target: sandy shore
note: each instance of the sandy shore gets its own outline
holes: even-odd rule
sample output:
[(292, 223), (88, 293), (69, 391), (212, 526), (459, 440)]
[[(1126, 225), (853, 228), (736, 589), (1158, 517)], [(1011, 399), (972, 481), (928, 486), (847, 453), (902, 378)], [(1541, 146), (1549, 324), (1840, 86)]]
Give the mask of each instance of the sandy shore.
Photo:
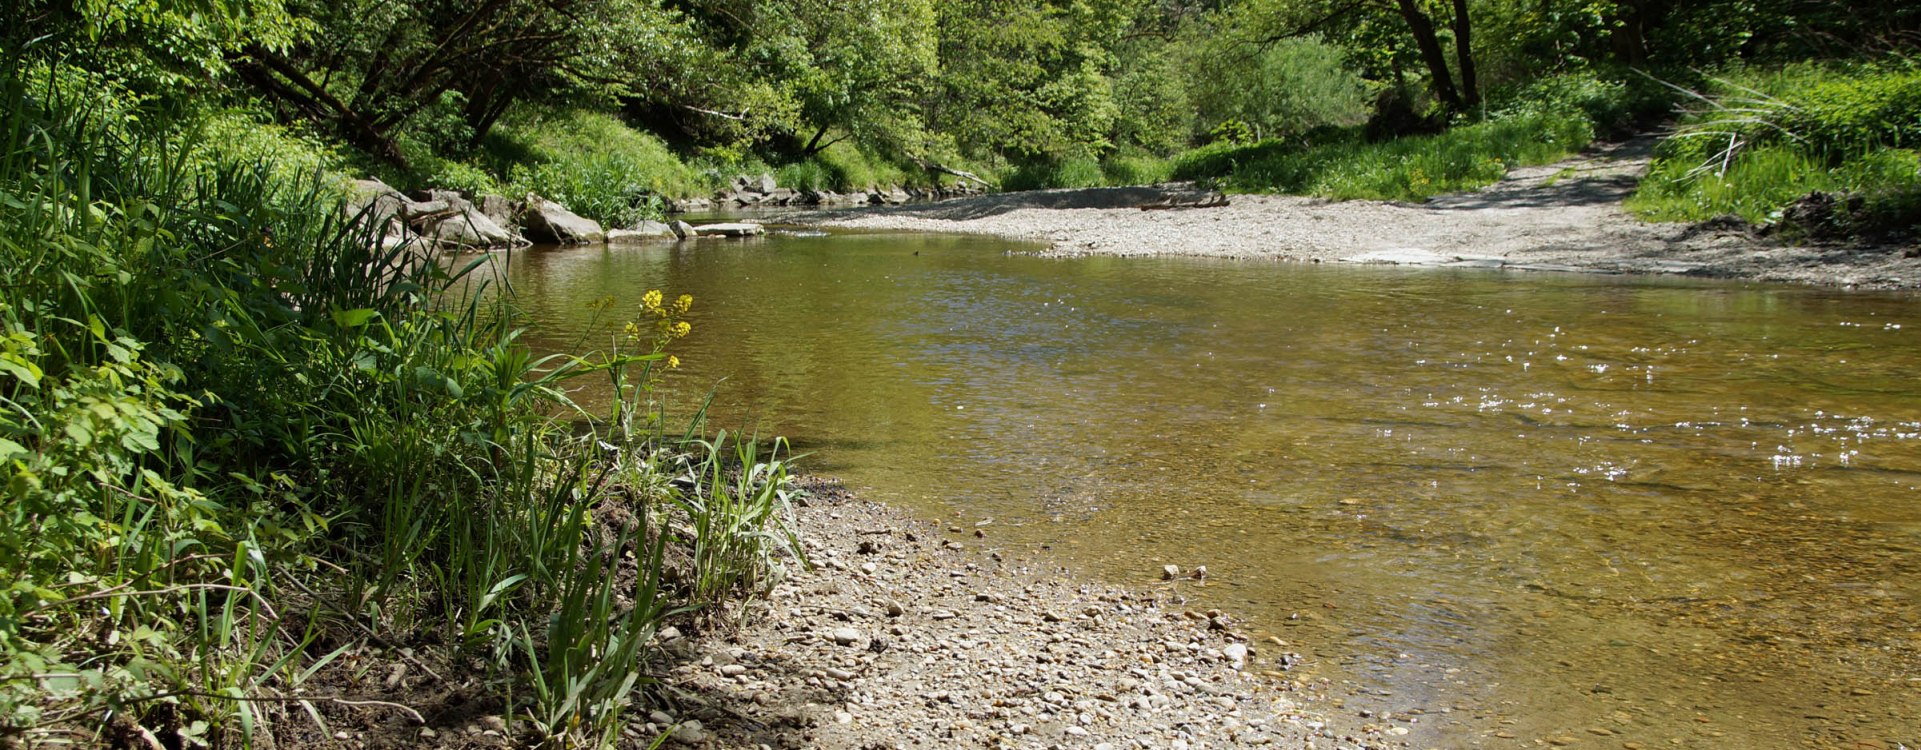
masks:
[(1056, 566), (995, 548), (996, 528), (969, 523), (935, 524), (854, 497), (831, 483), (816, 482), (799, 517), (800, 533), (816, 569), (793, 574), (742, 630), (665, 634), (663, 646), (677, 664), (661, 680), (677, 706), (631, 729), (635, 741), (680, 724), (676, 745), (729, 748), (1042, 748), (1389, 747), (1408, 730), (1391, 719), (1337, 731), (1312, 711), (1325, 687), (1289, 674), (1301, 657), (1280, 640), (1255, 641), (1239, 632), (1232, 616), (1184, 607), (1185, 594), (1207, 583), (1184, 575), (1137, 591), (1091, 584)]
[(1315, 262), (1344, 262), (1627, 273), (1672, 273), (1712, 277), (1886, 288), (1921, 288), (1921, 259), (1905, 249), (1854, 245), (1794, 246), (1756, 238), (1740, 226), (1645, 223), (1620, 206), (1646, 171), (1651, 139), (1602, 147), (1560, 164), (1514, 170), (1504, 181), (1477, 192), (1445, 196), (1418, 204), (1366, 201), (1337, 202), (1288, 196), (1234, 195), (1226, 207), (1140, 211), (1138, 206), (1155, 198), (1147, 187), (997, 194), (932, 204), (793, 214), (783, 220), (846, 228), (972, 233), (1046, 242), (1054, 255), (1199, 256)]

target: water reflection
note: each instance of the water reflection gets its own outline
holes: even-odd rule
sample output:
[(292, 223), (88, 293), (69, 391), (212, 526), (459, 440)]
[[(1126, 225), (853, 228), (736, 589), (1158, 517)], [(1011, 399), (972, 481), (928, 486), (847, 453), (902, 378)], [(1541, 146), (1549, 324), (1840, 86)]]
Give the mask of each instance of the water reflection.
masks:
[(1662, 280), (1130, 259), (1045, 260), (995, 240), (900, 235), (840, 235), (640, 248), (552, 250), (515, 255), (510, 277), (544, 347), (566, 348), (612, 336), (625, 318), (593, 315), (591, 302), (608, 296), (629, 312), (649, 287), (698, 298), (674, 388), (684, 406), (717, 382), (720, 421), (792, 436), (816, 468), (924, 513), (995, 519), (996, 542), (1050, 546), (1098, 574), (1146, 586), (1162, 563), (1209, 566), (1213, 582), (1187, 594), (1230, 606), (1311, 659), (1293, 674), (1333, 680), (1358, 722), (1400, 727), (1414, 746), (1515, 745), (1551, 740), (1664, 747), (1921, 746), (1921, 578), (1921, 401), (1914, 297)]

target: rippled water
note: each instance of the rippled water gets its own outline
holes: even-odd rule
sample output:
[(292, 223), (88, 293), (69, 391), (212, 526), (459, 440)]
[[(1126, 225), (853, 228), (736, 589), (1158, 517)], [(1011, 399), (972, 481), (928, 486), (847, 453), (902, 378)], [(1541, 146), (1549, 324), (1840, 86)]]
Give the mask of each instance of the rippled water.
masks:
[[(720, 421), (792, 437), (816, 471), (840, 476), (872, 497), (973, 524), (991, 518), (989, 543), (1048, 546), (1095, 575), (1155, 587), (1161, 564), (1207, 565), (1209, 584), (1177, 583), (1184, 595), (1232, 610), (1308, 657), (1289, 677), (1329, 685), (1349, 728), (1374, 723), (1415, 747), (1520, 746), (1563, 739), (1594, 747), (1921, 747), (1921, 316), (1918, 297), (1663, 279), (1336, 267), (1189, 260), (1039, 259), (1018, 245), (976, 238), (871, 234), (641, 248), (545, 250), (514, 256), (509, 274), (544, 346), (561, 350), (607, 339), (650, 287), (699, 299), (673, 386), (683, 407), (717, 381)], [(610, 296), (615, 306), (596, 319), (592, 302)]]

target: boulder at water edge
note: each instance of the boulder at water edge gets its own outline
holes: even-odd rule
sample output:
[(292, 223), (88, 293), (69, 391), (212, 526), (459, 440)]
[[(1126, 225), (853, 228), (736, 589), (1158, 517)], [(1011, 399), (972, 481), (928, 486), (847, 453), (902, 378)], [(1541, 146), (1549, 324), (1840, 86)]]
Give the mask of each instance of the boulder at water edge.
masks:
[(472, 205), (462, 201), (466, 205), (455, 206), (450, 214), (423, 228), (422, 234), (433, 239), (437, 244), (463, 248), (480, 248), (507, 247), (520, 243), (518, 237)]
[(726, 237), (746, 237), (762, 235), (766, 232), (761, 224), (742, 222), (740, 223), (720, 223), (697, 226), (693, 228), (699, 236)]
[(605, 241), (606, 233), (598, 223), (575, 214), (559, 204), (529, 193), (523, 211), (524, 231), (528, 239), (538, 243), (571, 244), (583, 244)]

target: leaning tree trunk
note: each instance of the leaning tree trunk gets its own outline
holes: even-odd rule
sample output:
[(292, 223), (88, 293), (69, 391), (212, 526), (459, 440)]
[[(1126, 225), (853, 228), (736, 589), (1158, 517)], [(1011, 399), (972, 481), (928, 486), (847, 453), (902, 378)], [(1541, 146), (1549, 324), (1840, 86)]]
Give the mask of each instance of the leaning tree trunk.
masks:
[(1445, 54), (1429, 18), (1416, 4), (1415, 0), (1397, 0), (1398, 9), (1406, 22), (1430, 74), (1435, 95), (1451, 113), (1463, 110), (1463, 104), (1449, 71)]
[(1481, 102), (1476, 68), (1471, 48), (1471, 27), (1466, 0), (1452, 0), (1454, 13), (1453, 23), (1455, 35), (1456, 55), (1460, 74), (1463, 104), (1469, 109), (1477, 108)]

